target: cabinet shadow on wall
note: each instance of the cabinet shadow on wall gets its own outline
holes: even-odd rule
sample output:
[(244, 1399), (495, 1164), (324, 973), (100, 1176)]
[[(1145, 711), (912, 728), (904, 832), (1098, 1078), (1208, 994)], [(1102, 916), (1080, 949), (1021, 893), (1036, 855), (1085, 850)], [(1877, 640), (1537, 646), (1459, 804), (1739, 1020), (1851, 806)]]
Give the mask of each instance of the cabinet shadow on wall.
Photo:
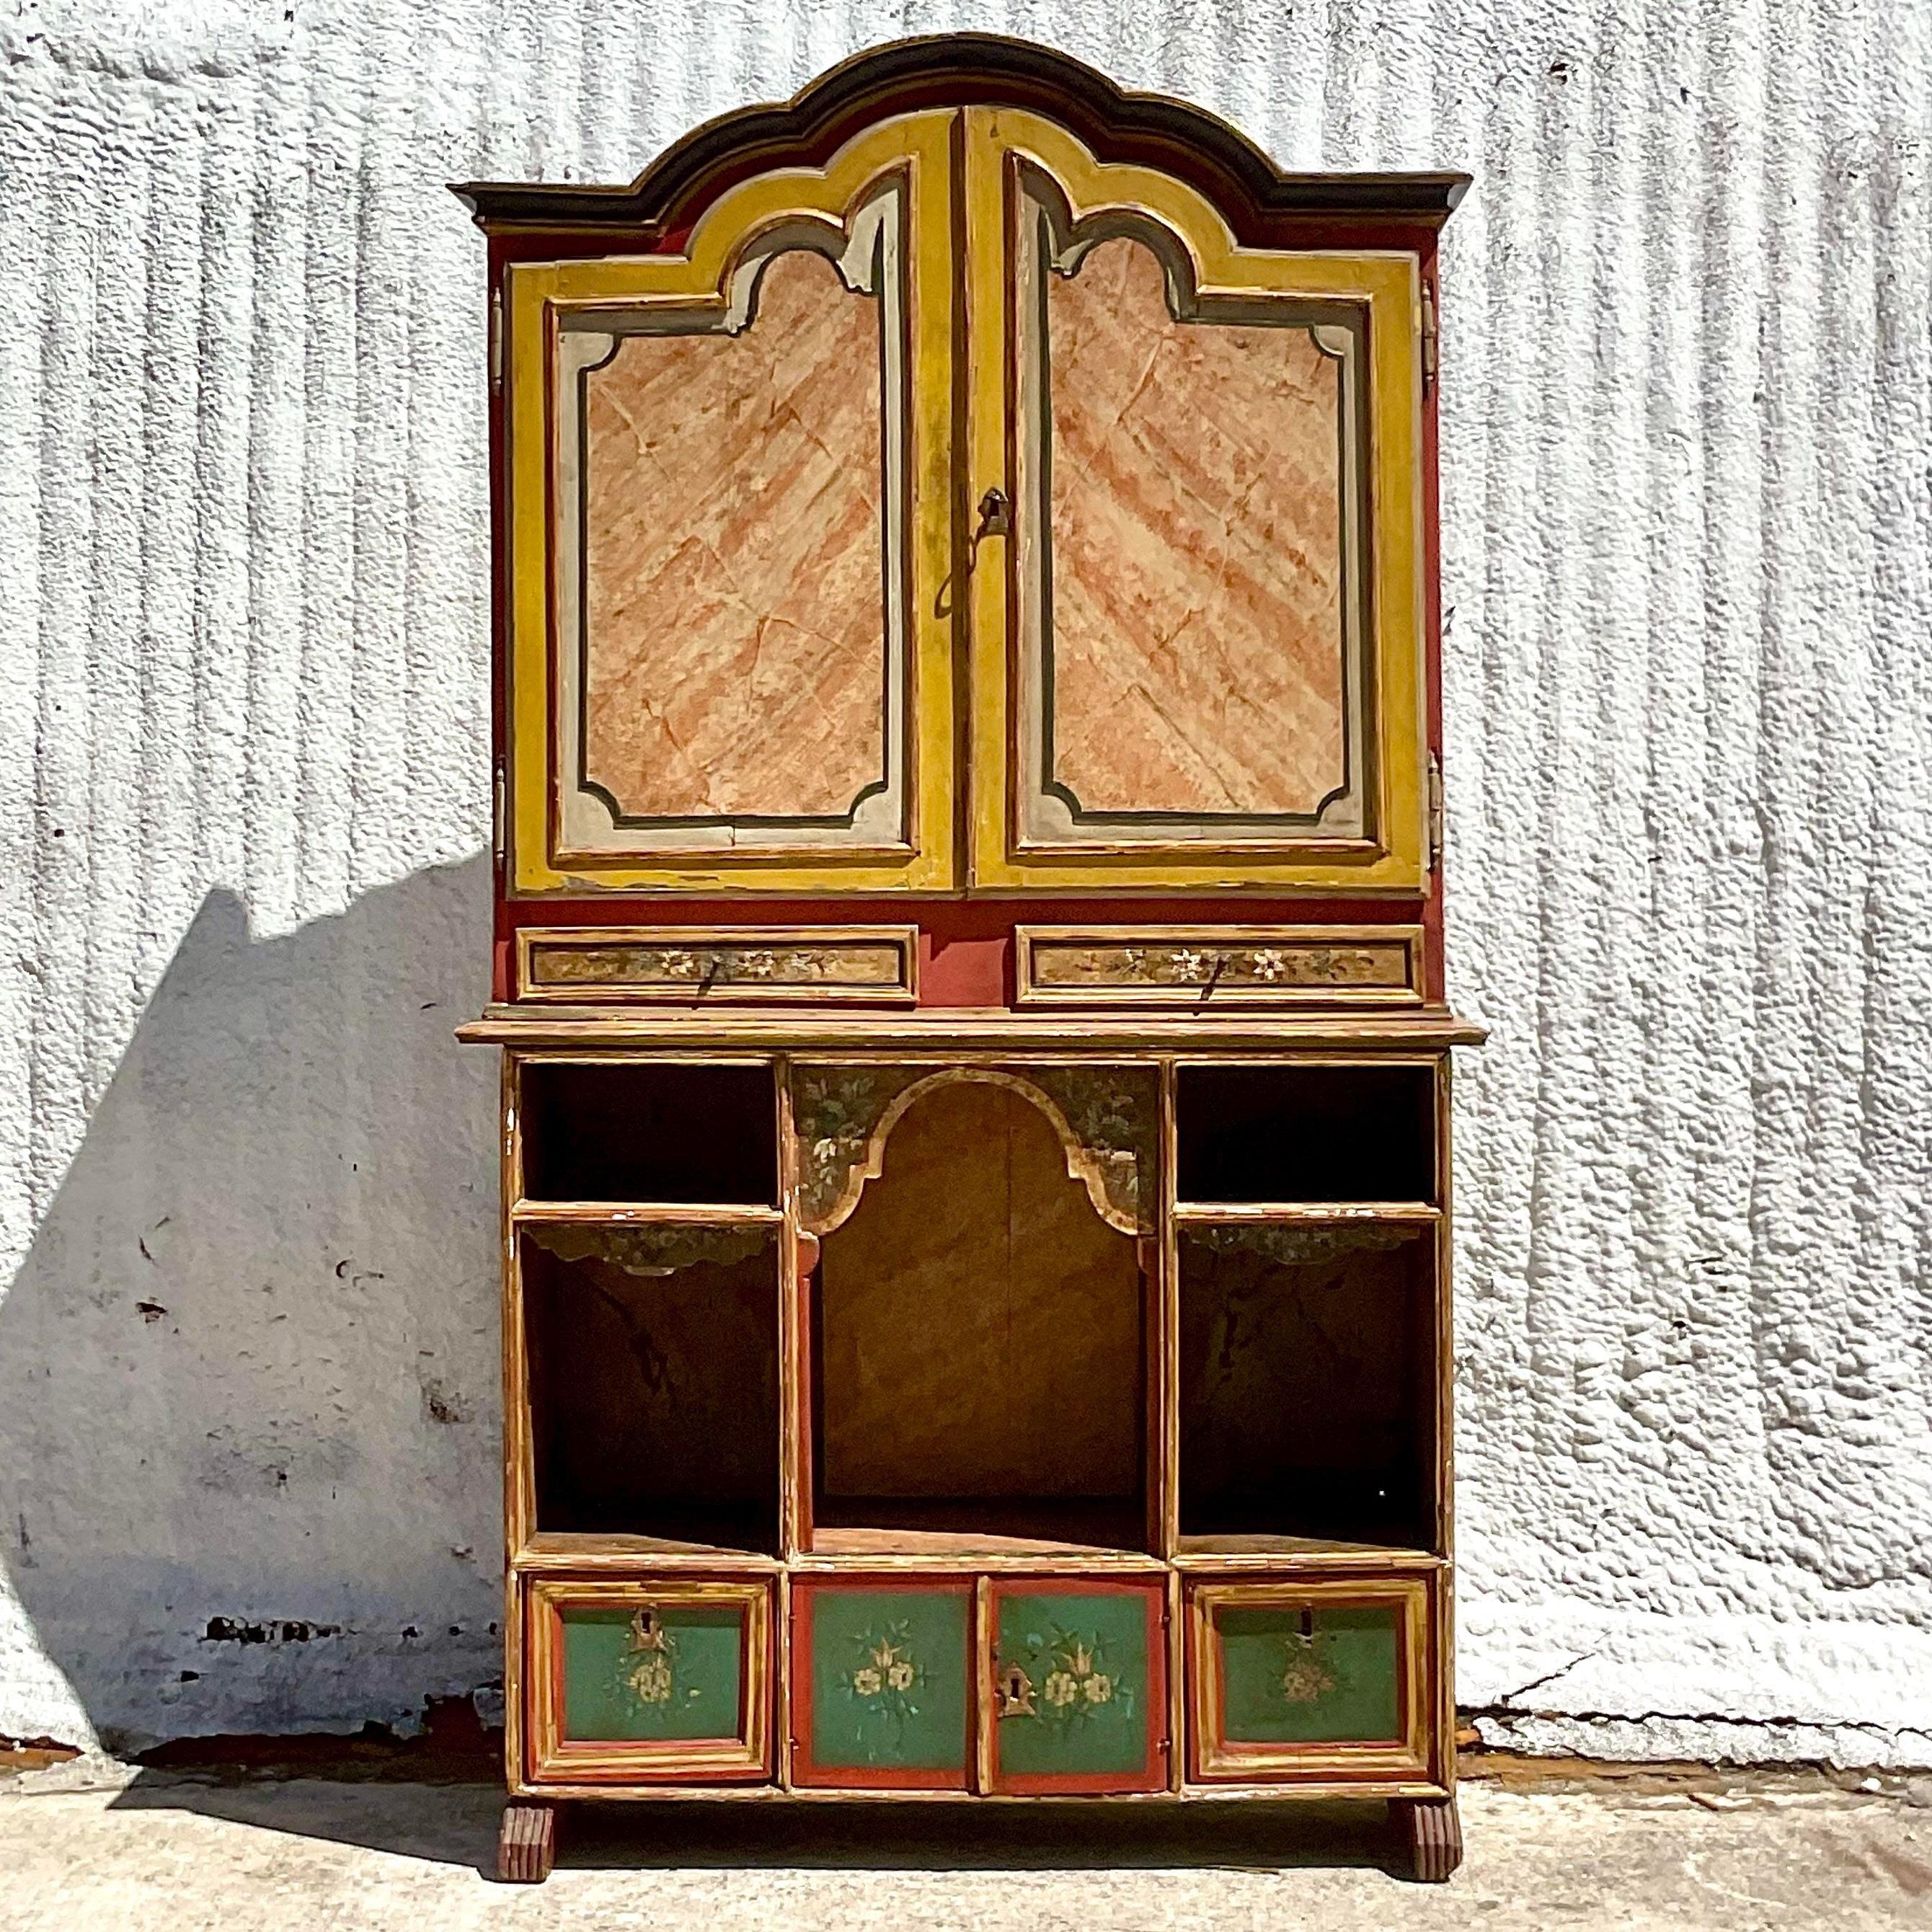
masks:
[[(433, 1699), (488, 1696), (501, 1676), (495, 1066), (491, 1054), (458, 1046), (452, 1029), (487, 1000), (490, 868), (482, 856), (368, 892), (342, 914), (262, 938), (232, 893), (208, 893), (148, 1000), (0, 1306), (0, 1568), (32, 1630), (9, 1688), (44, 1682), (46, 1705), (16, 1692), (16, 1727), (39, 1726), (63, 1678), (106, 1748), (130, 1754), (181, 1737), (410, 1728)], [(34, 1076), (40, 1112), (61, 1111), (86, 1052), (44, 1023)], [(82, 1015), (83, 962), (49, 953), (38, 970), (71, 978)]]

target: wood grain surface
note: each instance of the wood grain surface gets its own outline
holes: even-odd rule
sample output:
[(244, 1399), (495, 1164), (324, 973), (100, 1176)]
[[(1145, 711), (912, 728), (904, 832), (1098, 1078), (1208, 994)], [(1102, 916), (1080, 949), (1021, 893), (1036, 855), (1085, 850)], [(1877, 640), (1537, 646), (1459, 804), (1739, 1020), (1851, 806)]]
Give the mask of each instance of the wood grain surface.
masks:
[(944, 1087), (913, 1106), (887, 1142), (884, 1166), (850, 1220), (826, 1238), (823, 1252), (823, 1486), (830, 1496), (1134, 1496), (1140, 1488), (1138, 1413), (1142, 1369), (1138, 1271), (1134, 1243), (1100, 1220), (1081, 1183), (1069, 1178), (1059, 1141), (1043, 1115), (1024, 1097), (996, 1085)]

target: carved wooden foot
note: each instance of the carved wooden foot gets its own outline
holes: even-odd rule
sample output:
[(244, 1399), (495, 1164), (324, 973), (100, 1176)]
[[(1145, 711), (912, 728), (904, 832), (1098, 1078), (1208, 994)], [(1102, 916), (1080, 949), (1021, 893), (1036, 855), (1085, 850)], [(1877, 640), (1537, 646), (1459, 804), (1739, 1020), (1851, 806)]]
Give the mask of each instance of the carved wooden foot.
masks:
[(1446, 1882), (1462, 1862), (1464, 1850), (1456, 1800), (1453, 1798), (1394, 1800), (1390, 1804), (1390, 1817), (1418, 1880), (1431, 1883)]
[(505, 1806), (498, 1848), (497, 1876), (506, 1882), (541, 1883), (549, 1876), (554, 1860), (556, 1815), (553, 1805), (514, 1800)]

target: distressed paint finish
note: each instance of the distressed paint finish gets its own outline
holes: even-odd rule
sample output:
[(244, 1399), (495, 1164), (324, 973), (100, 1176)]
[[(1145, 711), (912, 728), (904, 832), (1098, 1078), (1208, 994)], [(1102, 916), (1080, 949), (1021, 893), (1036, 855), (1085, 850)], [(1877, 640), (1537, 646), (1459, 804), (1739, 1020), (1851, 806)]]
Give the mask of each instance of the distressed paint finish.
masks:
[(640, 1642), (629, 1610), (564, 1607), (560, 1612), (564, 1703), (561, 1734), (566, 1742), (717, 1738), (739, 1736), (743, 1699), (744, 1612), (737, 1608), (677, 1605), (658, 1611), (656, 1640)]
[[(476, 941), (488, 918), (487, 391), (482, 249), (438, 182), (468, 176), (620, 180), (701, 118), (791, 88), (866, 44), (970, 22), (950, 7), (557, 0), (540, 12), (458, 0), (266, 8), (220, 0), (116, 10), (64, 1), (0, 28), (10, 64), (0, 122), (0, 584), (11, 620), (0, 641), (0, 866), (12, 887), (0, 1012), (0, 1732), (79, 1739), (404, 1725), (500, 1670), (492, 1066), (447, 1034), (486, 994)], [(1480, 1708), (1544, 1678), (1508, 1730), (1526, 1749), (1932, 1763), (1932, 1438), (1925, 1429), (1924, 1175), (1932, 1160), (1932, 501), (1919, 487), (1932, 445), (1932, 211), (1923, 159), (1932, 62), (1919, 0), (1623, 12), (1542, 0), (1374, 10), (1048, 2), (1022, 30), (1232, 118), (1290, 167), (1468, 166), (1478, 184), (1443, 238), (1444, 590), (1453, 993), (1496, 1032), (1458, 1077), (1459, 1688)]]
[(837, 1588), (820, 1582), (811, 1586), (811, 1654), (794, 1658), (794, 1670), (810, 1676), (810, 1726), (803, 1742), (814, 1773), (965, 1773), (968, 1767), (968, 1711), (972, 1682), (969, 1650), (972, 1603), (970, 1589)]
[(1393, 1742), (1401, 1736), (1400, 1605), (1328, 1606), (1306, 1611), (1291, 1604), (1280, 1607), (1222, 1607), (1213, 1622), (1221, 1648), (1224, 1705), (1222, 1736), (1229, 1744)]
[(518, 995), (576, 1003), (587, 1000), (781, 998), (824, 999), (866, 996), (882, 1000), (914, 998), (917, 958), (917, 928), (909, 927), (884, 932), (819, 935), (788, 929), (728, 938), (705, 930), (668, 934), (623, 928), (605, 934), (524, 927), (518, 934)]
[(996, 1724), (996, 1784), (1017, 1778), (1119, 1778), (1124, 1786), (1139, 1778), (1150, 1758), (1150, 1737), (1166, 1721), (1150, 1682), (1147, 1593), (1137, 1589), (1062, 1594), (1046, 1585), (1004, 1588), (996, 1595), (995, 1673), (1016, 1667), (1024, 1676), (1024, 1707), (989, 1720)]
[(883, 781), (884, 707), (880, 303), (845, 289), (833, 264), (814, 252), (794, 249), (776, 256), (763, 272), (755, 318), (743, 333), (628, 336), (587, 381), (586, 772), (631, 817), (842, 815), (868, 783)]
[(821, 1254), (823, 1485), (838, 1496), (1131, 1497), (1140, 1483), (1137, 1421), (1142, 1340), (1140, 1282), (1134, 1240), (1101, 1222), (1083, 1185), (1071, 1178), (1054, 1130), (1034, 1102), (1000, 1085), (968, 1082), (941, 1087), (916, 1100), (886, 1142), (883, 1174), (870, 1183), (851, 1218), (825, 1238)]
[(1096, 245), (1073, 274), (1046, 277), (1050, 370), (1052, 773), (1090, 811), (1310, 814), (1345, 781), (1339, 362), (1317, 349), (1307, 329), (1176, 321), (1170, 312), (1162, 263), (1149, 248), (1124, 238)]

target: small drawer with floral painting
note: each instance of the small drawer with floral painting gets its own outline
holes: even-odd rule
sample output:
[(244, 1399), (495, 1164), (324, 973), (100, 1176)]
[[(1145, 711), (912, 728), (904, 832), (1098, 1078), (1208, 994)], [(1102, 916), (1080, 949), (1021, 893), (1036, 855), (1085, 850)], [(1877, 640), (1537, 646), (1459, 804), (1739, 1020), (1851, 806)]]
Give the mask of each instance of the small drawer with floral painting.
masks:
[(795, 1579), (792, 1591), (792, 1784), (836, 1789), (968, 1790), (973, 1756), (971, 1640), (974, 1604), (973, 1579), (934, 1576)]
[(1207, 1782), (1430, 1779), (1437, 1742), (1426, 1702), (1430, 1646), (1430, 1580), (1418, 1577), (1361, 1581), (1196, 1582), (1188, 1593), (1187, 1644), (1192, 1780)]
[(768, 1580), (582, 1581), (542, 1579), (528, 1584), (529, 1775), (536, 1784), (768, 1781), (772, 1774), (770, 1716), (771, 1584)]

